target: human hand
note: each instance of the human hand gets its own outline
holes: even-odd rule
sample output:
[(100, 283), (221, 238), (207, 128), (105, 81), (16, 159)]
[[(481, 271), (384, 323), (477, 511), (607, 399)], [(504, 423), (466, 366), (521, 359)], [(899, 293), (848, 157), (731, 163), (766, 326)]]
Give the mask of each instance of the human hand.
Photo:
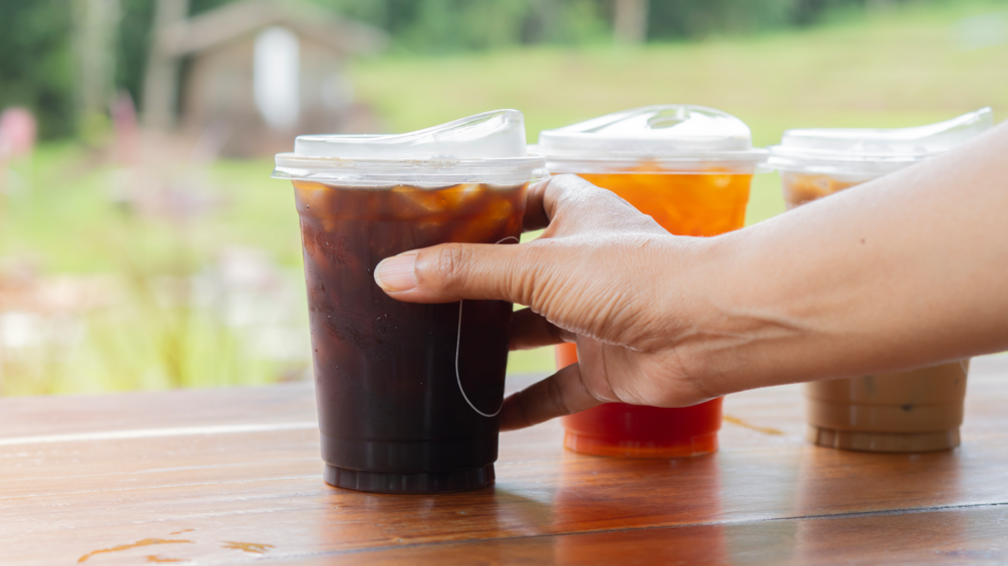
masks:
[(565, 342), (577, 342), (579, 362), (506, 399), (501, 412), (501, 430), (517, 429), (610, 402), (669, 407), (693, 405), (713, 397), (694, 379), (677, 346), (694, 334), (682, 301), (677, 279), (703, 253), (704, 239), (675, 237), (613, 193), (572, 175), (560, 175), (529, 188), (524, 230), (546, 229), (537, 240), (514, 246), (453, 243), (407, 252), (380, 262), (375, 272), (376, 281), (391, 297), (405, 302), (440, 303), (462, 300), (506, 300), (530, 307), (515, 313), (512, 326), (511, 349), (527, 349)]

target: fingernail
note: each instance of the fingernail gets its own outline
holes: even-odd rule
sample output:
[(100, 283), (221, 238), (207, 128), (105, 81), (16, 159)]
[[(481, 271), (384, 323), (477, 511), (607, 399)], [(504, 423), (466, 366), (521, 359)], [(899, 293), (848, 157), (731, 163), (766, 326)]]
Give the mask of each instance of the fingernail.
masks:
[(384, 259), (376, 267), (374, 273), (375, 282), (386, 292), (399, 292), (413, 289), (417, 283), (414, 269), (416, 254), (408, 252), (403, 254)]

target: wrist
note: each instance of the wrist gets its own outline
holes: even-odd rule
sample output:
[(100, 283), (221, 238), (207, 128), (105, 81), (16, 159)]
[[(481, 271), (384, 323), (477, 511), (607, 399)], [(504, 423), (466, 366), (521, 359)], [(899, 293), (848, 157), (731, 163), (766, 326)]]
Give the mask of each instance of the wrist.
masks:
[(673, 349), (685, 373), (699, 391), (712, 398), (752, 388), (783, 383), (784, 374), (766, 369), (782, 366), (773, 359), (787, 356), (787, 351), (800, 340), (805, 332), (792, 313), (787, 311), (787, 302), (774, 299), (774, 281), (765, 271), (757, 250), (750, 249), (755, 239), (736, 233), (708, 238), (675, 238), (678, 275), (664, 294), (671, 327), (667, 347)]

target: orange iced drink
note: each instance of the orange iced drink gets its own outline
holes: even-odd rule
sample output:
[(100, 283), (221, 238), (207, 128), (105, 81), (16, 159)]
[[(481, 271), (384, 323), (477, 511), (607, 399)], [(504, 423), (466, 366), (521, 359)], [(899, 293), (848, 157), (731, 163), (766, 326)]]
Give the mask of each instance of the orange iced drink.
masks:
[(689, 236), (712, 236), (744, 227), (746, 206), (748, 202), (752, 174), (736, 174), (725, 172), (715, 172), (696, 174), (675, 174), (671, 171), (663, 171), (657, 164), (645, 163), (634, 169), (622, 172), (591, 174), (583, 173), (579, 175), (597, 186), (611, 190), (673, 234)]
[[(804, 386), (806, 401), (807, 440), (818, 445), (851, 450), (878, 452), (923, 452), (950, 449), (959, 445), (968, 370), (968, 359), (915, 370), (809, 383)], [(922, 127), (891, 130), (830, 129), (792, 130), (785, 132), (781, 145), (771, 148), (771, 164), (780, 170), (784, 197), (789, 209), (867, 182), (942, 152), (990, 128), (993, 122), (988, 108), (949, 121)]]
[[(573, 139), (564, 140), (564, 129), (542, 133), (539, 147), (546, 155), (551, 173), (575, 173), (598, 186), (611, 190), (674, 234), (689, 236), (713, 236), (743, 227), (753, 172), (764, 157), (762, 150), (752, 150), (747, 127), (735, 118), (715, 110), (685, 106), (663, 106), (632, 110), (572, 126)], [(720, 398), (687, 408), (660, 408), (610, 403), (562, 418), (565, 447), (576, 452), (604, 456), (647, 458), (688, 457), (717, 452), (722, 402)], [(575, 344), (557, 346), (557, 367), (563, 367), (578, 362)], [(614, 126), (619, 132), (610, 138), (599, 134)], [(592, 147), (592, 136), (600, 137), (598, 147)]]

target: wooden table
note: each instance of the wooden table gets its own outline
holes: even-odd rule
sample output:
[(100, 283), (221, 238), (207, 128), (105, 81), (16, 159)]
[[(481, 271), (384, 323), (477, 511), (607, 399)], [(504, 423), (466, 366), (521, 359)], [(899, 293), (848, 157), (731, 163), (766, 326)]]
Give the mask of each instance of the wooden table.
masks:
[[(921, 455), (862, 454), (815, 447), (803, 442), (800, 392), (796, 385), (728, 396), (721, 451), (714, 456), (671, 460), (626, 460), (581, 456), (562, 450), (560, 425), (553, 423), (503, 435), (495, 486), (473, 492), (433, 496), (375, 495), (335, 489), (323, 484), (311, 384), (234, 389), (86, 396), (0, 399), (0, 564), (134, 564), (164, 562), (222, 564), (254, 561), (306, 564), (495, 563), (717, 564), (726, 563), (1008, 563), (1008, 356), (977, 359), (971, 367), (963, 447), (951, 452)], [(510, 380), (512, 388), (529, 382), (529, 377)]]

